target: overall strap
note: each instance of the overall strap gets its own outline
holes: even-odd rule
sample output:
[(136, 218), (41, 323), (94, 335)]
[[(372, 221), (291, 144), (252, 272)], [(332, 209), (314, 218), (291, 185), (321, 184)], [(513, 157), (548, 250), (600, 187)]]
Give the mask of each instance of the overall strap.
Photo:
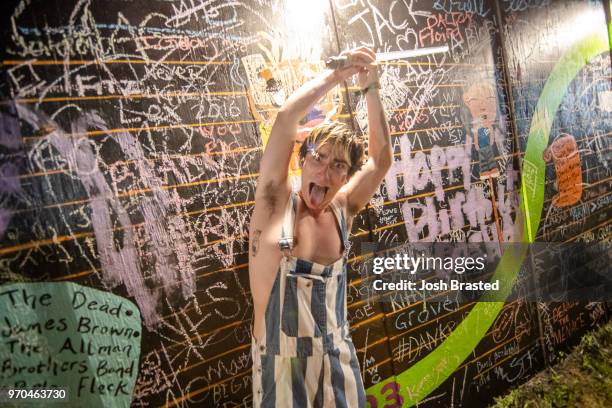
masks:
[(335, 201), (331, 201), (330, 205), (335, 216), (340, 226), (341, 238), (343, 245), (343, 249), (346, 256), (347, 255), (350, 244), (348, 237), (349, 233), (348, 228), (345, 212)]
[(291, 251), (294, 245), (294, 232), (295, 214), (295, 210), (297, 203), (297, 195), (292, 191), (291, 191), (289, 199), (286, 205), (285, 210), (281, 232), (281, 237), (278, 242), (280, 250), (286, 256), (291, 256)]

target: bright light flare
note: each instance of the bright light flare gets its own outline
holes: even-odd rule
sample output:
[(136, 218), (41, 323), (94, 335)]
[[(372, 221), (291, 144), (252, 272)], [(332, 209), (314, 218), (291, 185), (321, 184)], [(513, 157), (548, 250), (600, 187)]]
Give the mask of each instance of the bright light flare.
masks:
[(283, 57), (286, 59), (300, 59), (312, 62), (321, 61), (322, 41), (326, 31), (325, 22), (325, 15), (329, 10), (329, 2), (326, 0), (287, 0), (284, 18), (286, 30), (286, 36), (284, 53)]

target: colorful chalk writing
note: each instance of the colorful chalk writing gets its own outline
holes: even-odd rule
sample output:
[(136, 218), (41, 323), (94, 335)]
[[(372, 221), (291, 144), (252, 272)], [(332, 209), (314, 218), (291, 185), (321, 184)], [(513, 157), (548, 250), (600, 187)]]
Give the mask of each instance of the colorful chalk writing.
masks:
[[(395, 293), (387, 303), (363, 300), (371, 281), (359, 274), (372, 253), (372, 241), (382, 250), (415, 241), (514, 242), (523, 238), (516, 217), (522, 204), (528, 241), (586, 242), (611, 241), (610, 140), (612, 126), (609, 39), (604, 3), (547, 0), (326, 1), (67, 0), (53, 5), (40, 1), (16, 0), (2, 3), (2, 77), (0, 78), (0, 294), (15, 288), (26, 289), (29, 305), (36, 298), (36, 315), (0, 296), (12, 327), (17, 327), (13, 315), (33, 330), (41, 330), (52, 340), (2, 342), (5, 368), (30, 366), (43, 354), (58, 359), (73, 355), (87, 364), (65, 365), (72, 395), (79, 394), (78, 379), (96, 369), (102, 358), (87, 356), (88, 350), (105, 352), (107, 334), (77, 333), (79, 318), (92, 328), (112, 325), (93, 318), (106, 310), (134, 311), (112, 327), (138, 330), (139, 336), (116, 344), (108, 363), (123, 352), (123, 379), (115, 372), (96, 377), (93, 391), (130, 389), (119, 406), (251, 406), (250, 324), (252, 311), (248, 282), (247, 233), (261, 156), (278, 109), (295, 89), (323, 69), (322, 60), (343, 50), (365, 44), (382, 53), (447, 44), (450, 52), (379, 63), (380, 92), (390, 125), (395, 162), (369, 206), (354, 219), (349, 258), (348, 319), (371, 406), (480, 406), (555, 360), (556, 351), (567, 347), (584, 331), (608, 319), (610, 309), (600, 302), (531, 304), (519, 298), (503, 304), (476, 304), (445, 296), (420, 302), (403, 293)], [(327, 93), (303, 119), (298, 130), (303, 138), (312, 126), (326, 120), (346, 120), (357, 133), (368, 133), (366, 100), (351, 81)], [(105, 395), (90, 396), (93, 383), (82, 381), (80, 405), (105, 403)], [(293, 182), (299, 183), (299, 161), (290, 163)], [(42, 303), (62, 302), (63, 315)], [(533, 273), (545, 273), (545, 265), (533, 265)]]

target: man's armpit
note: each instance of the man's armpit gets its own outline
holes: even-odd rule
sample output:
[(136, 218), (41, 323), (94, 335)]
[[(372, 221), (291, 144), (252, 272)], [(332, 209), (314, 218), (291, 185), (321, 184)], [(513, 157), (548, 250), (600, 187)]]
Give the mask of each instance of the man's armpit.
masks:
[(263, 187), (263, 193), (262, 198), (264, 202), (266, 210), (269, 211), (268, 217), (271, 217), (275, 211), (278, 203), (278, 195), (280, 191), (278, 186), (271, 182), (267, 182)]
[(357, 205), (351, 204), (347, 204), (347, 210), (348, 216), (356, 216), (363, 208), (363, 206), (361, 207)]
[[(290, 196), (291, 188), (288, 182), (283, 183), (279, 183), (272, 180), (266, 180), (259, 183), (258, 184), (255, 195), (255, 210), (254, 215), (257, 214), (258, 219), (270, 221), (274, 217), (282, 213), (283, 208), (283, 202)], [(267, 216), (263, 213), (267, 211)]]
[(348, 197), (346, 191), (342, 191), (337, 193), (335, 199), (338, 206), (346, 211), (346, 216), (353, 216), (362, 209), (357, 207), (357, 206), (349, 202)]

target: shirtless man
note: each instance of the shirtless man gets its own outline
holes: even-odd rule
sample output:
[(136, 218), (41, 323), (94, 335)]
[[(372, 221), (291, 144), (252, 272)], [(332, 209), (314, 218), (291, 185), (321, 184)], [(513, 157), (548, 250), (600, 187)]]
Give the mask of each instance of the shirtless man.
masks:
[[(254, 318), (252, 348), (253, 366), (253, 399), (255, 407), (365, 407), (365, 394), (355, 350), (349, 334), (346, 316), (346, 246), (352, 219), (366, 204), (379, 186), (392, 162), (392, 152), (388, 127), (378, 90), (379, 84), (374, 52), (364, 47), (343, 53), (349, 60), (343, 68), (324, 72), (298, 89), (279, 110), (262, 158), (249, 234), (249, 274), (254, 306)], [(367, 101), (368, 119), (368, 161), (363, 165), (364, 143), (344, 125), (337, 123), (319, 125), (308, 135), (300, 150), (301, 187), (298, 193), (292, 192), (287, 173), (299, 122), (316, 102), (334, 87), (355, 74)]]

